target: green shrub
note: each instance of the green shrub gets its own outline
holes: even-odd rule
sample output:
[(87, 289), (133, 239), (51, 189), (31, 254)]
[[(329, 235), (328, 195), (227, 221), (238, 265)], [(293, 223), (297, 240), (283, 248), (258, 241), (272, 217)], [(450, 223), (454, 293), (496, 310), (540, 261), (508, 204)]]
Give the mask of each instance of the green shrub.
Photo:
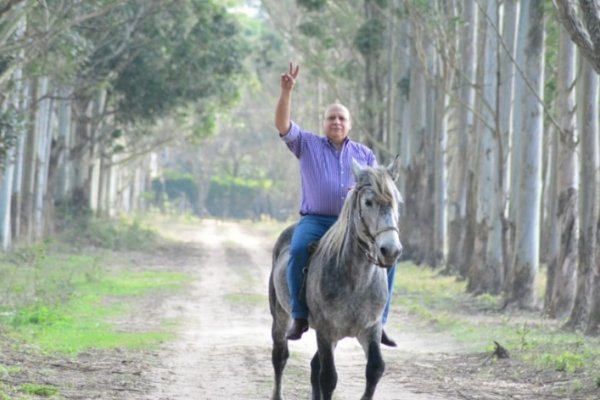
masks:
[(154, 194), (154, 199), (153, 203), (163, 211), (167, 199), (171, 202), (182, 201), (189, 204), (194, 214), (199, 215), (200, 209), (198, 202), (198, 187), (193, 175), (191, 174), (174, 171), (166, 171), (161, 178), (155, 178), (152, 182), (152, 187)]
[(261, 210), (257, 210), (257, 204), (262, 204), (261, 197), (272, 185), (272, 181), (267, 179), (246, 179), (238, 177), (226, 176), (212, 177), (206, 201), (207, 210), (213, 215), (218, 217), (245, 218), (252, 218), (261, 213)]

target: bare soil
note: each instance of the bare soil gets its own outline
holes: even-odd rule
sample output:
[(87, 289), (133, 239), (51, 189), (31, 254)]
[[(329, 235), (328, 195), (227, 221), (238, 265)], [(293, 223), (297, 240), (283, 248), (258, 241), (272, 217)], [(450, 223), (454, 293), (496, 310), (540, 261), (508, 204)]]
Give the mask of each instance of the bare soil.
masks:
[[(154, 329), (164, 321), (177, 321), (174, 328), (175, 339), (154, 350), (135, 351), (118, 349), (90, 351), (71, 359), (57, 356), (44, 356), (0, 334), (0, 366), (13, 368), (12, 372), (0, 371), (0, 381), (7, 387), (17, 387), (27, 381), (59, 387), (60, 399), (146, 399), (159, 400), (218, 399), (249, 400), (270, 398), (272, 387), (270, 320), (267, 297), (267, 286), (274, 233), (246, 224), (205, 220), (194, 226), (187, 224), (171, 224), (160, 229), (174, 240), (147, 254), (133, 253), (120, 254), (119, 259), (127, 258), (127, 262), (115, 262), (114, 268), (184, 272), (192, 277), (184, 291), (136, 298), (135, 313), (114, 322), (119, 330), (138, 331)], [(592, 383), (556, 372), (538, 371), (514, 358), (498, 359), (460, 345), (433, 327), (418, 321), (396, 306), (392, 311), (387, 332), (399, 343), (397, 348), (383, 348), (386, 370), (376, 392), (377, 400), (398, 400), (519, 399), (523, 400), (556, 399), (587, 400), (600, 398), (600, 394)], [(365, 359), (355, 339), (345, 339), (337, 348), (338, 385), (334, 399), (360, 399), (364, 384)], [(310, 399), (309, 362), (316, 349), (313, 331), (309, 331), (301, 341), (289, 343), (291, 355), (285, 373), (284, 393), (288, 399)], [(16, 393), (14, 398), (30, 398)]]

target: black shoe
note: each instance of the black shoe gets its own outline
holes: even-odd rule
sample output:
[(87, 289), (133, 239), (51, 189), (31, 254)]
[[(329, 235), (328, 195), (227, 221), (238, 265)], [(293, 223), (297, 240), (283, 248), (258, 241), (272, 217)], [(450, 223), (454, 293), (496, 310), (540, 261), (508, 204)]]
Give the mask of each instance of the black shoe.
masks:
[(308, 330), (309, 325), (307, 319), (294, 319), (292, 324), (286, 332), (286, 339), (291, 340), (296, 340), (300, 339), (304, 332)]
[(382, 329), (382, 333), (381, 342), (382, 344), (391, 347), (397, 347), (397, 345), (395, 341), (394, 340), (387, 336), (386, 332), (383, 330)]

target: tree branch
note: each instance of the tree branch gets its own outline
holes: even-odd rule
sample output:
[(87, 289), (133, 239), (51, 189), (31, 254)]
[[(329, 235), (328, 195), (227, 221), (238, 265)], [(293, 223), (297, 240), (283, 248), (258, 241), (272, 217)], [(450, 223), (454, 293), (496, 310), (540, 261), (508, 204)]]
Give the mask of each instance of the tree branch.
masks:
[(577, 15), (577, 11), (572, 0), (554, 0), (554, 5), (558, 12), (559, 20), (573, 41), (598, 74), (600, 74), (600, 18), (598, 14), (598, 9), (597, 0), (579, 0), (582, 11), (583, 17), (587, 25), (587, 30), (583, 24), (581, 18)]
[(14, 6), (23, 1), (24, 0), (9, 0), (4, 6), (0, 8), (0, 16), (1, 16), (7, 12)]

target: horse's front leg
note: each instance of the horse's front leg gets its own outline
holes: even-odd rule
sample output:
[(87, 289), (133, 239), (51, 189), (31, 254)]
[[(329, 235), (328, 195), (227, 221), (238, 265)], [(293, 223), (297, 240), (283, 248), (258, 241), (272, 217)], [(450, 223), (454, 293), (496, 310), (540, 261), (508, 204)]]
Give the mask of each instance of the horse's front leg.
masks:
[(311, 378), (312, 396), (312, 400), (321, 400), (321, 391), (319, 382), (320, 368), (319, 352), (317, 351), (311, 361)]
[(331, 400), (333, 392), (337, 383), (337, 373), (335, 368), (334, 353), (335, 344), (326, 338), (317, 331), (317, 344), (319, 360), (318, 364), (320, 368), (318, 380), (322, 396), (322, 400)]
[(367, 357), (366, 376), (366, 388), (361, 400), (370, 400), (373, 398), (377, 385), (385, 370), (385, 366), (380, 347), (381, 328), (374, 330), (368, 334), (366, 338), (362, 338), (360, 341)]

